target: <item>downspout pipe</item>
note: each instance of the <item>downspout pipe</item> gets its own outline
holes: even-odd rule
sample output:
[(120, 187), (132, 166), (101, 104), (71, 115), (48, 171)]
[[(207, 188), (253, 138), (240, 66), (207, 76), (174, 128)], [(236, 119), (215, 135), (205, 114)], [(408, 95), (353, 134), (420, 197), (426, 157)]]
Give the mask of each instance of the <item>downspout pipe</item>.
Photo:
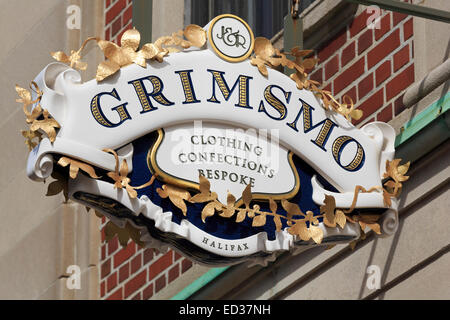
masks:
[(434, 69), (427, 75), (421, 80), (416, 82), (409, 87), (406, 91), (403, 97), (403, 103), (406, 108), (410, 108), (438, 87), (450, 79), (450, 58), (445, 61), (445, 62)]

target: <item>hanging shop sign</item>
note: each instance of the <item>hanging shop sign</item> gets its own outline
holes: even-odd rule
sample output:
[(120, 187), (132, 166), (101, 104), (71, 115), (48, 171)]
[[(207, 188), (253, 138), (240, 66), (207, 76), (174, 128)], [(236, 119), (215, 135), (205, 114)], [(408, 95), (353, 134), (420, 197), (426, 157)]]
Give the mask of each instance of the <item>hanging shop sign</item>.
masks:
[[(341, 104), (330, 93), (319, 88), (319, 83), (309, 80), (305, 71), (316, 64), (311, 51), (295, 49), (281, 54), (267, 39), (254, 37), (246, 22), (232, 14), (215, 17), (205, 28), (194, 25), (149, 44), (140, 45), (139, 31), (132, 29), (124, 33), (120, 45), (96, 38), (88, 38), (81, 48), (68, 55), (63, 52), (51, 52), (57, 61), (46, 66), (32, 83), (31, 90), (16, 86), (30, 127), (23, 134), (30, 149), (27, 166), (28, 176), (34, 180), (57, 179), (49, 184), (48, 196), (63, 192), (65, 196), (90, 208), (110, 219), (105, 230), (107, 239), (117, 234), (124, 245), (130, 238), (143, 246), (160, 248), (171, 247), (189, 257), (207, 265), (231, 264), (250, 259), (263, 264), (274, 258), (277, 252), (307, 245), (326, 245), (355, 241), (363, 231), (371, 229), (378, 234), (393, 234), (397, 224), (397, 197), (409, 165), (400, 165), (400, 160), (394, 158), (394, 130), (386, 123), (372, 122), (358, 129), (350, 121), (363, 115), (346, 96)], [(83, 83), (79, 71), (88, 68), (82, 60), (82, 50), (89, 41), (96, 42), (107, 58), (98, 65), (95, 79)], [(285, 66), (295, 71), (290, 78), (276, 69)]]

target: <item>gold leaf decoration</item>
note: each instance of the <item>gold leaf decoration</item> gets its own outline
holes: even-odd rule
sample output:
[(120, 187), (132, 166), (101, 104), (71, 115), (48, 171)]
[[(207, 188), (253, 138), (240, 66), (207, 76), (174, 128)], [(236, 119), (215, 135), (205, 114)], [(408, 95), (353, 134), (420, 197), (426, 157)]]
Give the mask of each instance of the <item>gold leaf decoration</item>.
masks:
[(310, 226), (309, 229), (310, 236), (313, 240), (315, 243), (319, 244), (322, 242), (323, 238), (323, 232), (321, 228), (316, 226)]
[[(343, 229), (347, 222), (358, 224), (361, 229), (368, 227), (378, 234), (382, 231), (377, 221), (381, 215), (374, 214), (352, 214), (357, 202), (359, 192), (373, 192), (378, 190), (382, 187), (374, 187), (367, 190), (360, 186), (355, 186), (354, 198), (350, 209), (346, 210), (336, 208), (336, 203), (334, 197), (329, 195), (325, 196), (324, 203), (320, 208), (320, 215), (315, 215), (310, 209), (304, 213), (296, 203), (292, 203), (285, 199), (280, 200), (281, 206), (285, 211), (285, 215), (277, 213), (278, 207), (277, 202), (269, 197), (269, 205), (270, 211), (263, 211), (257, 203), (251, 206), (252, 198), (251, 185), (247, 185), (242, 193), (242, 204), (236, 207), (236, 198), (228, 191), (227, 202), (226, 206), (217, 200), (217, 194), (210, 191), (211, 184), (204, 176), (200, 175), (199, 178), (200, 192), (193, 196), (187, 191), (180, 188), (169, 185), (163, 185), (163, 189), (156, 190), (162, 198), (168, 198), (186, 214), (187, 208), (185, 201), (192, 203), (205, 203), (201, 213), (202, 222), (206, 223), (206, 218), (214, 216), (217, 212), (219, 216), (226, 218), (231, 218), (235, 216), (235, 223), (242, 223), (247, 217), (252, 219), (252, 227), (259, 227), (264, 226), (267, 222), (267, 216), (271, 216), (274, 222), (275, 226), (277, 232), (281, 231), (283, 225), (282, 220), (285, 220), (289, 228), (287, 230), (290, 234), (298, 236), (301, 240), (307, 241), (312, 240), (318, 244), (322, 243), (323, 237), (323, 231), (319, 225), (319, 219), (322, 218), (325, 226), (330, 227), (339, 227)], [(406, 173), (406, 166), (400, 169), (400, 173)]]
[(344, 209), (344, 213), (349, 214), (354, 211), (354, 210), (356, 206), (357, 200), (360, 192), (366, 193), (370, 193), (383, 188), (379, 187), (381, 186), (376, 186), (371, 188), (368, 190), (367, 190), (363, 187), (359, 185), (357, 185), (356, 187), (355, 185), (354, 196), (354, 197), (351, 205), (349, 209), (345, 210)]
[(325, 194), (324, 205), (320, 206), (320, 212), (325, 215), (324, 216), (324, 224), (329, 227), (336, 227), (336, 222), (337, 224), (335, 212), (336, 206), (336, 205), (334, 197)]
[(115, 157), (115, 172), (108, 172), (107, 175), (109, 177), (114, 181), (114, 188), (120, 189), (125, 188), (130, 198), (137, 198), (137, 194), (136, 190), (145, 188), (151, 185), (154, 181), (156, 177), (155, 175), (146, 183), (138, 187), (134, 187), (130, 185), (131, 179), (127, 177), (129, 172), (128, 165), (126, 159), (123, 159), (119, 169), (119, 158), (117, 154), (114, 150), (110, 149), (105, 149), (102, 151), (110, 153)]
[(401, 159), (395, 159), (391, 161), (387, 160), (386, 163), (386, 171), (383, 175), (383, 178), (388, 180), (384, 184), (383, 195), (384, 203), (387, 207), (391, 205), (391, 198), (398, 197), (401, 191), (402, 187), (402, 182), (409, 180), (409, 176), (404, 176), (408, 171), (410, 166), (410, 162), (405, 163), (407, 164), (400, 165)]
[(140, 231), (132, 225), (127, 221), (123, 228), (118, 227), (110, 220), (105, 227), (105, 241), (109, 241), (117, 235), (119, 242), (122, 247), (126, 247), (130, 239), (131, 239), (137, 244), (143, 248), (144, 244), (140, 239)]
[(116, 73), (121, 68), (129, 65), (133, 63), (145, 68), (146, 66), (146, 60), (154, 58), (158, 53), (157, 48), (151, 44), (144, 45), (142, 49), (138, 50), (141, 38), (139, 32), (135, 29), (130, 29), (123, 34), (121, 40), (121, 46), (116, 45), (114, 42), (103, 40), (98, 40), (97, 42), (99, 47), (103, 52), (107, 60), (103, 62), (98, 66), (96, 78), (99, 82)]
[(170, 201), (177, 207), (182, 211), (183, 215), (187, 216), (186, 215), (187, 211), (187, 207), (185, 201), (191, 200), (190, 199), (190, 193), (187, 191), (178, 187), (172, 186), (173, 185), (168, 185), (164, 184), (161, 190), (161, 188), (157, 188), (157, 192), (161, 198), (169, 198)]
[(291, 51), (282, 53), (278, 49), (274, 48), (270, 40), (262, 37), (256, 37), (254, 44), (254, 53), (250, 58), (250, 63), (257, 68), (263, 76), (268, 77), (268, 72), (267, 67), (276, 68), (280, 66), (285, 67), (294, 71), (289, 77), (296, 82), (296, 85), (299, 90), (305, 89), (314, 92), (317, 97), (322, 99), (324, 109), (331, 109), (343, 115), (350, 121), (353, 119), (358, 120), (364, 115), (361, 110), (355, 109), (352, 99), (348, 96), (344, 96), (342, 105), (335, 99), (329, 91), (319, 89), (320, 82), (314, 80), (308, 79), (308, 75), (305, 70), (311, 69), (315, 67), (319, 60), (315, 58), (308, 58), (308, 56), (314, 52), (311, 50), (302, 50), (298, 47), (294, 47)]
[(251, 187), (250, 183), (249, 186), (248, 184), (244, 190), (243, 189), (242, 195), (242, 199), (244, 203), (246, 209), (249, 209), (250, 207), (250, 203), (252, 199)]
[(266, 223), (266, 215), (267, 214), (263, 213), (262, 214), (254, 216), (253, 220), (252, 221), (252, 225), (253, 227), (257, 227), (264, 226)]
[(304, 220), (297, 220), (293, 226), (288, 229), (288, 231), (290, 234), (299, 236), (301, 240), (306, 241), (310, 240), (311, 237), (310, 230), (307, 228), (306, 223)]
[[(41, 107), (40, 103), (43, 94), (36, 83), (33, 81), (30, 85), (30, 89), (35, 92), (37, 96), (35, 100), (32, 100), (32, 95), (30, 91), (17, 85), (16, 85), (15, 89), (20, 98), (15, 101), (23, 105), (23, 111), (26, 117), (26, 123), (31, 124), (29, 130), (22, 130), (21, 132), (23, 137), (25, 137), (25, 142), (30, 152), (42, 139), (42, 133), (45, 133), (52, 143), (56, 140), (56, 129), (60, 128), (60, 126), (56, 120), (50, 117), (49, 112)], [(28, 106), (33, 105), (35, 106), (29, 111)], [(33, 140), (37, 138), (37, 142)]]
[(43, 114), (44, 119), (42, 120), (34, 120), (30, 127), (30, 130), (35, 131), (41, 130), (46, 133), (47, 136), (51, 142), (54, 142), (56, 138), (56, 130), (54, 129), (61, 128), (59, 124), (55, 119), (51, 118), (48, 111), (44, 109)]
[(184, 29), (172, 34), (172, 36), (162, 37), (156, 40), (154, 44), (150, 43), (144, 44), (140, 50), (138, 50), (141, 38), (139, 31), (135, 29), (126, 30), (121, 39), (121, 46), (116, 45), (114, 42), (103, 40), (97, 40), (98, 45), (105, 55), (106, 60), (99, 65), (97, 69), (96, 80), (99, 82), (111, 76), (124, 67), (134, 63), (146, 69), (147, 60), (156, 60), (161, 63), (164, 57), (171, 52), (180, 51), (172, 46), (179, 46), (185, 49), (193, 46), (202, 47), (206, 41), (206, 33), (200, 26), (194, 25), (189, 25)]
[(207, 204), (202, 211), (201, 216), (202, 220), (205, 224), (206, 221), (205, 220), (206, 218), (214, 215), (216, 210), (220, 210), (221, 209), (221, 205), (218, 203), (214, 201), (212, 201)]
[(282, 228), (282, 224), (280, 216), (278, 215), (277, 214), (278, 205), (277, 204), (273, 199), (274, 198), (269, 198), (269, 206), (272, 214), (274, 215), (273, 219), (276, 229), (277, 232), (280, 232)]
[(200, 193), (197, 194), (192, 197), (189, 198), (189, 201), (193, 203), (202, 203), (210, 201), (215, 201), (213, 200), (217, 199), (217, 194), (210, 191), (210, 183), (203, 175), (199, 175), (199, 187)]
[(26, 122), (29, 124), (36, 120), (41, 114), (43, 111), (39, 103), (30, 111), (28, 110), (28, 106), (40, 102), (43, 93), (42, 92), (34, 81), (30, 85), (30, 89), (36, 92), (37, 96), (36, 100), (32, 100), (32, 96), (30, 91), (21, 87), (16, 84), (16, 91), (20, 98), (15, 101), (23, 104), (23, 110), (26, 116)]
[(363, 116), (363, 114), (362, 110), (356, 109), (355, 109), (353, 101), (350, 96), (344, 96), (343, 99), (344, 103), (340, 104), (339, 105), (337, 109), (338, 112), (346, 117), (347, 120), (350, 121), (353, 119), (358, 120)]
[(62, 192), (64, 196), (65, 200), (64, 202), (67, 203), (68, 199), (68, 181), (66, 177), (64, 175), (57, 171), (53, 171), (51, 175), (51, 177), (55, 179), (55, 181), (51, 182), (48, 186), (46, 196), (53, 196), (58, 194)]
[(335, 222), (343, 229), (345, 226), (346, 222), (346, 218), (345, 213), (341, 210), (336, 210), (335, 215)]
[(58, 160), (57, 164), (63, 167), (67, 167), (69, 164), (69, 174), (70, 178), (75, 179), (77, 176), (80, 169), (85, 172), (91, 177), (95, 179), (101, 178), (95, 174), (95, 170), (92, 166), (82, 162), (66, 157), (62, 157)]
[(233, 216), (236, 210), (235, 204), (236, 200), (236, 198), (230, 193), (228, 193), (227, 198), (227, 204), (223, 211), (218, 214), (221, 216), (227, 218), (229, 218)]
[(300, 215), (305, 216), (305, 214), (303, 213), (298, 205), (299, 204), (291, 203), (284, 199), (281, 202), (282, 206), (285, 210), (287, 212), (287, 216), (288, 224), (289, 226), (294, 215)]
[(83, 43), (79, 50), (76, 51), (72, 50), (70, 56), (61, 51), (53, 52), (50, 53), (53, 58), (58, 61), (70, 65), (71, 68), (73, 68), (81, 70), (86, 70), (87, 68), (87, 63), (81, 61), (81, 52), (85, 47), (88, 42), (92, 40), (97, 40), (97, 38), (93, 37), (89, 37), (91, 38), (86, 39)]
[(203, 47), (206, 42), (206, 34), (205, 30), (201, 27), (197, 25), (193, 24), (187, 26), (184, 30), (184, 37), (190, 42), (192, 46), (199, 47), (199, 48)]
[[(42, 139), (42, 135), (40, 132), (29, 130), (22, 130), (21, 132), (24, 138), (25, 137), (26, 138), (25, 143), (28, 147), (28, 148), (30, 152)], [(33, 141), (36, 137), (38, 140), (38, 142)]]

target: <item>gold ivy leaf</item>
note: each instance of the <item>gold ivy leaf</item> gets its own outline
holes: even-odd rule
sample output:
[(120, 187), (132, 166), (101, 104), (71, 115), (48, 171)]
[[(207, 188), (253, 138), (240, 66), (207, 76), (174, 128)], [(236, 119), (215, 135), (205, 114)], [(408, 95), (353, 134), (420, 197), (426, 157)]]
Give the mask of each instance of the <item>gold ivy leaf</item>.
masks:
[(269, 200), (269, 205), (270, 209), (273, 214), (276, 214), (278, 208), (277, 207), (277, 203), (273, 200), (274, 199), (270, 197)]
[(67, 203), (68, 199), (68, 182), (66, 176), (65, 176), (60, 173), (54, 170), (50, 176), (56, 180), (52, 182), (48, 185), (46, 196), (51, 196), (59, 194), (60, 192), (64, 192), (63, 193), (65, 200), (64, 202)]
[(213, 192), (214, 193), (211, 193), (210, 188), (210, 183), (208, 179), (202, 175), (200, 173), (199, 178), (199, 187), (200, 193), (196, 194), (188, 200), (193, 203), (200, 203), (212, 201), (217, 199), (217, 194)]
[(347, 220), (353, 223), (358, 223), (360, 227), (363, 234), (366, 227), (366, 226), (378, 234), (381, 234), (381, 230), (380, 225), (375, 221), (379, 221), (380, 215), (374, 214), (359, 214), (357, 215), (353, 215), (352, 217), (348, 216), (345, 216)]
[(312, 69), (317, 64), (319, 60), (314, 58), (307, 58), (309, 59), (305, 59), (302, 61), (302, 65), (304, 69)]
[(30, 89), (35, 91), (38, 97), (34, 100), (32, 100), (32, 96), (30, 91), (21, 87), (16, 84), (16, 91), (20, 98), (15, 101), (23, 104), (23, 111), (26, 116), (26, 122), (30, 124), (35, 120), (41, 115), (42, 111), (40, 104), (36, 105), (31, 111), (28, 110), (28, 106), (40, 101), (42, 97), (42, 92), (34, 81), (30, 84)]
[(135, 188), (130, 185), (131, 179), (127, 177), (129, 169), (128, 170), (128, 165), (126, 159), (123, 159), (119, 169), (117, 172), (117, 162), (116, 165), (116, 170), (113, 172), (108, 172), (107, 174), (111, 179), (115, 180), (114, 187), (120, 189), (125, 188), (125, 189), (130, 197), (131, 198), (137, 198), (137, 193), (135, 189)]
[(117, 235), (119, 242), (121, 246), (126, 247), (130, 239), (131, 239), (137, 244), (143, 248), (144, 244), (140, 239), (140, 231), (134, 227), (127, 221), (123, 229), (117, 226), (110, 220), (105, 227), (105, 240), (108, 241), (112, 239), (113, 237)]
[(306, 214), (305, 221), (306, 221), (310, 222), (310, 226), (311, 224), (314, 225), (318, 225), (319, 223), (319, 222), (317, 218), (318, 217), (315, 217), (313, 212), (311, 211), (307, 211)]
[(325, 195), (324, 204), (325, 205), (320, 206), (320, 213), (324, 214), (324, 216), (323, 221), (326, 226), (331, 227), (335, 227), (336, 225), (336, 217), (335, 213), (336, 205), (334, 197), (329, 195)]
[(282, 225), (281, 218), (277, 215), (275, 216), (274, 216), (273, 220), (275, 224), (276, 228), (276, 231), (279, 232), (281, 231)]
[(391, 198), (392, 196), (393, 195), (385, 190), (383, 190), (383, 200), (384, 204), (386, 207), (390, 207), (392, 203)]
[(399, 182), (403, 182), (409, 179), (409, 176), (405, 176), (410, 166), (410, 162), (407, 163), (403, 165), (399, 166), (401, 159), (395, 159), (391, 161), (387, 160), (386, 163), (386, 173), (384, 173), (383, 177), (386, 178), (392, 178), (394, 181)]
[(262, 213), (262, 214), (254, 216), (253, 220), (252, 221), (252, 225), (253, 227), (257, 227), (264, 226), (266, 223), (266, 214)]
[(120, 189), (125, 188), (130, 198), (137, 198), (137, 194), (136, 189), (142, 189), (149, 186), (155, 181), (156, 175), (153, 175), (151, 179), (146, 183), (138, 187), (134, 187), (130, 185), (131, 179), (127, 177), (129, 172), (128, 165), (126, 159), (123, 159), (119, 170), (119, 158), (117, 154), (114, 150), (110, 149), (104, 149), (103, 151), (113, 154), (115, 158), (115, 168), (114, 172), (108, 172), (107, 174), (114, 182), (114, 188)]
[(307, 56), (315, 51), (311, 50), (304, 50), (299, 47), (300, 46), (295, 46), (295, 47), (291, 49), (290, 55), (291, 55), (297, 58), (301, 58)]
[(186, 216), (187, 211), (187, 207), (184, 201), (188, 201), (190, 199), (190, 195), (189, 192), (183, 189), (170, 185), (163, 185), (162, 188), (157, 188), (157, 192), (160, 196), (162, 198), (169, 198), (170, 201), (177, 207), (181, 210), (184, 216)]
[(89, 37), (91, 38), (86, 39), (78, 51), (71, 50), (71, 52), (70, 56), (61, 51), (53, 52), (50, 53), (53, 58), (58, 61), (70, 65), (71, 68), (73, 68), (81, 70), (86, 70), (87, 68), (87, 63), (81, 61), (81, 52), (89, 41), (93, 40), (97, 40), (97, 38), (93, 37)]
[[(305, 68), (309, 70), (315, 67), (320, 59), (313, 58), (305, 58), (314, 52), (311, 50), (302, 50), (298, 47), (295, 47), (289, 52), (282, 53), (273, 47), (271, 41), (262, 37), (256, 37), (254, 44), (254, 53), (250, 59), (250, 63), (254, 66), (256, 66), (261, 74), (267, 77), (268, 73), (267, 66), (273, 68), (281, 65), (295, 71), (289, 77), (296, 82), (298, 90), (306, 89), (311, 90), (318, 98), (322, 100), (324, 109), (332, 108), (335, 111), (344, 115), (349, 121), (352, 119), (360, 119), (363, 115), (361, 110), (355, 109), (352, 101), (348, 98), (341, 104), (332, 96), (330, 92), (317, 88), (321, 84), (317, 81), (308, 79), (308, 75), (305, 71)], [(294, 57), (292, 60), (288, 56)]]
[(408, 170), (410, 165), (410, 162), (406, 163), (405, 165), (399, 166), (401, 159), (395, 159), (391, 161), (387, 160), (386, 163), (386, 173), (384, 173), (383, 177), (386, 178), (391, 178), (395, 180), (395, 181), (402, 182), (408, 180), (409, 178), (408, 176), (404, 176)]
[(288, 231), (290, 234), (299, 236), (301, 240), (306, 241), (308, 241), (311, 237), (310, 230), (308, 229), (304, 220), (297, 220), (294, 225), (289, 228)]
[(347, 220), (346, 221), (346, 216), (344, 212), (341, 210), (336, 210), (335, 215), (335, 220), (338, 225), (342, 228), (344, 228)]
[(277, 232), (281, 231), (282, 225), (281, 219), (279, 215), (276, 213), (278, 208), (277, 203), (272, 199), (274, 198), (269, 198), (269, 206), (271, 211), (273, 215), (273, 219), (276, 229)]
[(298, 89), (300, 90), (304, 89), (308, 89), (310, 87), (311, 81), (307, 79), (307, 75), (305, 72), (301, 72), (297, 71), (297, 72), (290, 75), (290, 78), (295, 81)]
[[(163, 57), (169, 53), (181, 51), (176, 47), (180, 47), (186, 49), (192, 46), (201, 47), (206, 43), (206, 32), (200, 26), (194, 25), (188, 25), (184, 30), (180, 30), (174, 33), (170, 36), (166, 36), (158, 38), (155, 42), (155, 46), (159, 49), (159, 53), (156, 57), (157, 60), (161, 62)], [(183, 39), (183, 35), (186, 39), (188, 40)], [(170, 46), (168, 47), (162, 47), (164, 46)]]
[(137, 51), (141, 39), (140, 34), (136, 29), (130, 29), (123, 34), (121, 40), (121, 46), (116, 45), (114, 42), (103, 40), (98, 40), (97, 43), (100, 48), (103, 52), (107, 60), (101, 63), (100, 64), (97, 69), (96, 79), (99, 82), (116, 73), (120, 68), (134, 63), (146, 68), (146, 60), (154, 58), (159, 52), (157, 48), (152, 44), (145, 44), (141, 50)]
[(197, 25), (193, 24), (187, 26), (184, 30), (184, 34), (185, 38), (192, 44), (190, 45), (201, 48), (206, 42), (206, 34), (205, 30), (201, 27)]
[(238, 223), (242, 222), (246, 218), (247, 210), (245, 209), (238, 209), (238, 214), (236, 216), (236, 222)]
[(281, 202), (282, 206), (287, 213), (287, 224), (290, 225), (291, 225), (293, 216), (298, 215), (306, 216), (305, 215), (304, 213), (303, 213), (298, 205), (294, 203), (292, 203), (284, 199)]
[(377, 223), (365, 223), (361, 221), (359, 223), (362, 229), (364, 230), (366, 226), (368, 227), (376, 233), (379, 234), (381, 234), (380, 225)]
[(256, 56), (266, 60), (270, 57), (271, 57), (275, 54), (275, 50), (272, 44), (269, 39), (262, 37), (256, 37), (254, 41), (254, 52)]
[(252, 199), (251, 186), (251, 184), (248, 184), (244, 190), (243, 189), (242, 195), (242, 199), (244, 204), (247, 210), (248, 209), (250, 208), (250, 203)]
[(338, 105), (338, 107), (336, 111), (345, 116), (348, 121), (351, 121), (352, 119), (359, 120), (363, 115), (363, 111), (355, 108), (353, 101), (350, 97), (346, 95), (343, 98), (344, 103)]
[(34, 103), (32, 100), (31, 92), (28, 90), (24, 88), (23, 88), (16, 84), (15, 89), (20, 98), (21, 99), (16, 99), (16, 102), (21, 103), (26, 107), (27, 106)]
[(322, 242), (323, 238), (323, 233), (322, 229), (316, 226), (310, 226), (309, 228), (309, 232), (311, 237), (314, 241), (316, 244), (320, 244)]
[(214, 215), (216, 209), (220, 211), (221, 207), (220, 203), (213, 201), (209, 203), (203, 208), (201, 215), (202, 220), (205, 224), (205, 220), (206, 218)]
[[(313, 212), (307, 210), (306, 218), (301, 220), (297, 220), (293, 226), (288, 229), (288, 232), (293, 235), (298, 235), (302, 240), (307, 241), (312, 238), (315, 243), (320, 244), (323, 239), (323, 231), (318, 227), (314, 225), (318, 225), (318, 219), (313, 216)], [(309, 229), (306, 225), (306, 221), (310, 222)]]
[(268, 71), (266, 65), (266, 61), (261, 58), (256, 56), (252, 56), (250, 59), (250, 63), (254, 66), (257, 66), (258, 69), (261, 74), (267, 77), (268, 75)]
[(55, 128), (60, 128), (60, 126), (58, 122), (54, 119), (53, 118), (49, 118), (49, 113), (45, 108), (43, 112), (44, 119), (42, 120), (34, 120), (34, 121), (30, 127), (30, 130), (34, 131), (41, 130), (45, 132), (49, 139), (52, 143), (55, 141), (56, 137), (56, 133)]
[(53, 58), (58, 61), (64, 63), (69, 64), (71, 68), (80, 69), (78, 70), (83, 70), (83, 71), (87, 69), (87, 63), (81, 61), (81, 56), (79, 51), (71, 50), (71, 52), (70, 56), (61, 51), (53, 52), (50, 53)]
[[(42, 135), (40, 132), (29, 130), (22, 130), (21, 132), (24, 138), (25, 137), (26, 138), (25, 143), (28, 147), (29, 151), (31, 151), (42, 139)], [(38, 142), (31, 141), (35, 138), (39, 139), (38, 140)]]
[(69, 165), (70, 165), (69, 170), (69, 175), (72, 179), (76, 178), (80, 169), (87, 173), (92, 178), (96, 179), (101, 178), (95, 174), (95, 170), (92, 166), (82, 162), (66, 157), (61, 157), (57, 162), (59, 166), (65, 167)]
[(219, 215), (226, 218), (229, 218), (234, 215), (236, 209), (235, 205), (236, 199), (232, 194), (228, 192), (227, 199), (227, 205), (226, 207)]

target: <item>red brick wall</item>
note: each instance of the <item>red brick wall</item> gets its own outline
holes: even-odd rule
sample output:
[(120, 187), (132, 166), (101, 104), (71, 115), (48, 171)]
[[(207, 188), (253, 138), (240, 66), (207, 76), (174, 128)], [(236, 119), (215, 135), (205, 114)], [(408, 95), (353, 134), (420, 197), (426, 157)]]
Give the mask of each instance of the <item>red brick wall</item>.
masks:
[[(150, 298), (177, 278), (192, 267), (192, 262), (172, 250), (162, 253), (154, 249), (144, 249), (139, 247), (132, 241), (124, 248), (119, 245), (117, 237), (114, 238), (107, 243), (104, 240), (104, 232), (102, 229), (102, 237), (100, 279), (100, 295), (102, 299), (113, 300), (131, 299), (146, 300)], [(102, 222), (106, 222), (104, 218)]]
[(119, 44), (119, 40), (121, 39), (121, 35), (127, 30), (132, 28), (132, 0), (104, 0), (105, 24), (105, 29), (104, 39), (109, 41), (113, 41)]
[[(135, 243), (130, 241), (125, 249), (121, 247), (116, 236), (106, 244), (104, 235), (105, 217), (102, 222), (101, 270), (100, 279), (100, 295), (102, 299), (149, 299), (174, 280), (192, 267), (192, 262), (171, 250), (166, 253), (161, 253), (156, 250), (139, 248)], [(119, 43), (122, 34), (132, 27), (132, 0), (105, 0), (105, 39)]]
[[(351, 96), (357, 107), (364, 111), (364, 117), (356, 123), (361, 125), (370, 121), (378, 120), (387, 122), (403, 110), (401, 99), (405, 89), (414, 82), (413, 45), (413, 27), (412, 18), (401, 14), (385, 11), (382, 15), (380, 29), (371, 30), (365, 26), (369, 15), (365, 11), (357, 16), (332, 39), (316, 52), (316, 57), (320, 59), (320, 64), (311, 74), (311, 78), (318, 80), (338, 98), (345, 94)], [(106, 244), (102, 228), (101, 267), (101, 275), (100, 294), (103, 299), (148, 299), (165, 287), (187, 270), (192, 267), (192, 262), (171, 250), (166, 253), (161, 253), (155, 250), (139, 248), (134, 242), (129, 242), (127, 248), (121, 248), (116, 237)], [(132, 0), (105, 0), (105, 39), (117, 42), (123, 32), (132, 27)], [(103, 218), (103, 229), (106, 222)]]
[(364, 111), (363, 118), (353, 124), (362, 125), (374, 120), (387, 122), (404, 110), (402, 103), (402, 97), (406, 88), (414, 82), (413, 39), (413, 17), (389, 11), (383, 11), (380, 23), (380, 29), (369, 29), (366, 25), (368, 19), (371, 14), (364, 11), (349, 24), (342, 29), (336, 36), (321, 47), (316, 53), (316, 57), (320, 59), (319, 64), (311, 74), (311, 78), (323, 82), (323, 88), (330, 90), (339, 100), (344, 95), (349, 95), (355, 103), (356, 107)]

